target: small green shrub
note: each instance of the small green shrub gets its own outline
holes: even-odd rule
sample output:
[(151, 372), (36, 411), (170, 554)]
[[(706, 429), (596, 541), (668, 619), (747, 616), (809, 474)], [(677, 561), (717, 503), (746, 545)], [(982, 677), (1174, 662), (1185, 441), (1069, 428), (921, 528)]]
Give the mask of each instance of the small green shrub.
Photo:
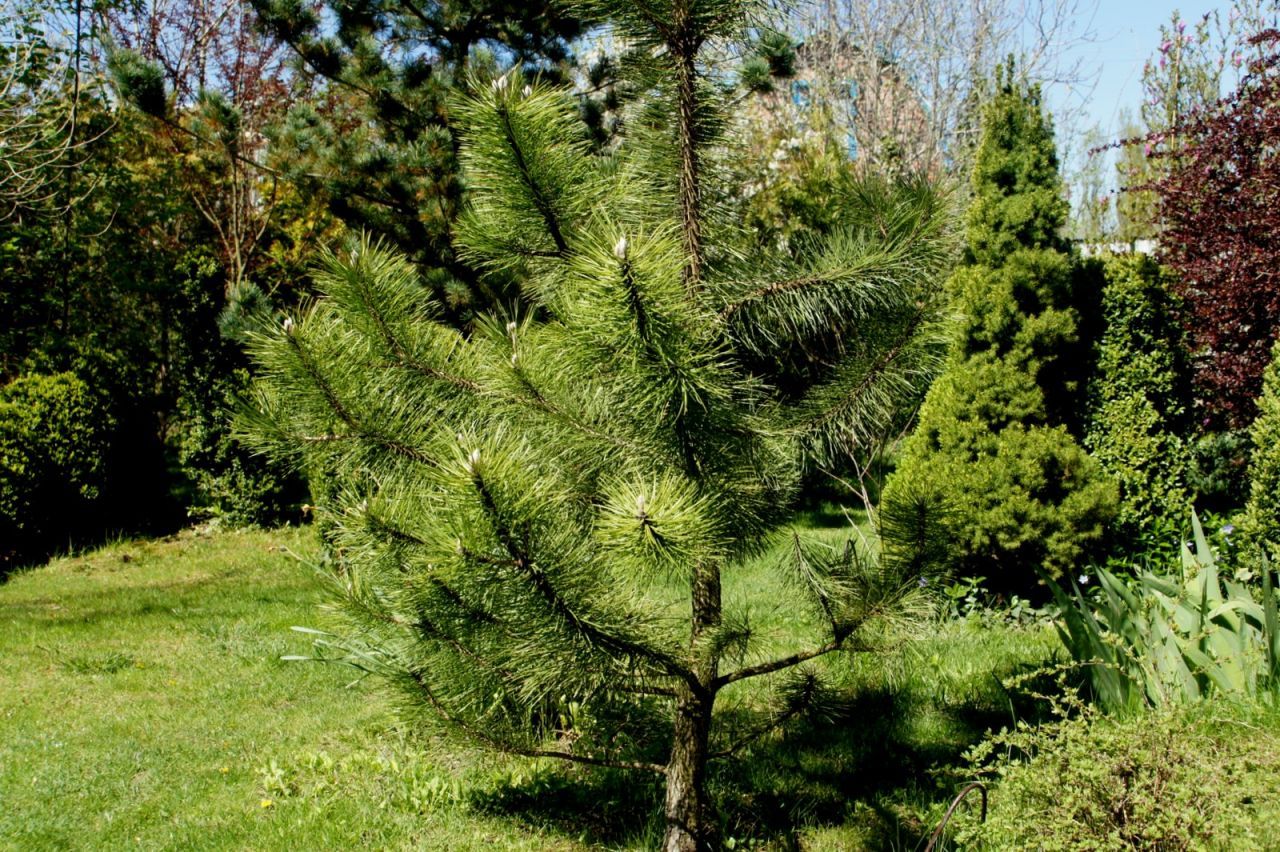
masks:
[(969, 754), (975, 764), (998, 780), (990, 796), (991, 808), (985, 825), (972, 814), (962, 815), (956, 839), (963, 849), (1105, 850), (1244, 849), (1272, 848), (1280, 806), (1280, 721), (1275, 712), (1217, 702), (1119, 719), (1089, 715), (1036, 728), (1025, 726), (994, 736)]
[(90, 527), (88, 518), (105, 482), (107, 458), (115, 423), (103, 403), (84, 381), (70, 373), (21, 376), (0, 389), (0, 571)]
[(1090, 384), (1085, 446), (1119, 485), (1120, 501), (1114, 529), (1123, 552), (1146, 546), (1149, 530), (1166, 531), (1172, 522), (1184, 519), (1191, 502), (1184, 472), (1191, 467), (1190, 452), (1177, 430), (1185, 416), (1180, 392), (1184, 383), (1177, 331), (1170, 314), (1167, 292), (1157, 263), (1142, 255), (1134, 254), (1108, 259), (1102, 309), (1105, 327), (1098, 345), (1096, 372)]
[(1253, 450), (1249, 471), (1250, 492), (1244, 519), (1243, 530), (1247, 545), (1265, 548), (1274, 562), (1280, 562), (1280, 342), (1274, 348), (1272, 362), (1264, 375), (1263, 393), (1258, 401), (1259, 411), (1250, 431)]

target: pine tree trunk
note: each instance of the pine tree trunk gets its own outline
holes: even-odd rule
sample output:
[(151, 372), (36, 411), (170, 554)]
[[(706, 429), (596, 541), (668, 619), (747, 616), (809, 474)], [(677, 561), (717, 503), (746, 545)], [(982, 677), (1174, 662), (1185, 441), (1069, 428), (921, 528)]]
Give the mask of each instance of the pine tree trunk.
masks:
[[(717, 656), (698, 650), (706, 633), (720, 626), (722, 609), (719, 566), (712, 563), (699, 565), (694, 572), (692, 588), (692, 618), (691, 650), (698, 661), (693, 670), (701, 689), (686, 685), (681, 686), (674, 720), (672, 746), (667, 771), (664, 852), (710, 852), (719, 848), (718, 825), (706, 788), (706, 780), (712, 711), (716, 693), (712, 685), (717, 675)], [(693, 36), (688, 2), (674, 4), (674, 35), (667, 42), (676, 60), (680, 164), (679, 197), (686, 255), (685, 286), (692, 295), (701, 283), (703, 256), (701, 237), (700, 179), (696, 56), (701, 42)], [(702, 474), (682, 417), (677, 427), (685, 457), (687, 475), (696, 483)]]
[(662, 848), (666, 852), (705, 852), (718, 848), (717, 823), (706, 790), (705, 779), (711, 718), (711, 700), (686, 694), (680, 700), (674, 722), (672, 749), (667, 771), (667, 783), (665, 805), (666, 833)]
[(718, 669), (718, 657), (704, 649), (705, 635), (720, 625), (722, 609), (720, 572), (716, 563), (698, 565), (694, 573), (691, 598), (693, 617), (690, 647), (698, 661), (694, 667), (694, 675), (701, 687), (695, 690), (690, 683), (680, 686), (674, 721), (672, 745), (667, 771), (665, 813), (667, 829), (663, 845), (664, 852), (702, 852), (719, 848), (718, 825), (705, 783), (713, 708), (716, 696), (714, 684)]

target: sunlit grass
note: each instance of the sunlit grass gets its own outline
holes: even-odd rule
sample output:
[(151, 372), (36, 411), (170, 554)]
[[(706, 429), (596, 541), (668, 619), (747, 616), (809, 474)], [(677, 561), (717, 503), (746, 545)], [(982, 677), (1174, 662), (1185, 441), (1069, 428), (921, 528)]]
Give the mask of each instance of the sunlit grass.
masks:
[[(279, 659), (308, 652), (308, 639), (289, 627), (322, 624), (319, 580), (292, 554), (311, 555), (310, 530), (205, 534), (189, 532), (165, 542), (123, 542), (13, 577), (0, 591), (0, 846), (11, 848), (325, 849), (354, 847), (452, 849), (645, 848), (660, 828), (652, 816), (659, 792), (649, 779), (486, 755), (428, 726), (407, 731), (375, 683), (356, 683), (353, 670)], [(927, 771), (954, 758), (988, 726), (1002, 724), (1015, 712), (997, 677), (1048, 656), (1057, 641), (1045, 630), (984, 629), (958, 622), (939, 622), (890, 652), (852, 656), (829, 666), (839, 703), (824, 720), (773, 734), (716, 772), (715, 782), (731, 837), (764, 839), (779, 848), (802, 840), (805, 849), (912, 848), (950, 795)], [(765, 555), (726, 581), (726, 596), (748, 606), (765, 649), (804, 647), (818, 628), (784, 606)], [(763, 692), (739, 688), (725, 697), (746, 707), (764, 703)], [(837, 541), (843, 533), (817, 529), (811, 534)]]
[(350, 670), (282, 662), (280, 656), (306, 650), (306, 641), (289, 626), (316, 622), (316, 579), (284, 549), (306, 553), (310, 532), (278, 531), (202, 536), (187, 533), (173, 541), (119, 544), (16, 576), (0, 589), (0, 844), (19, 849), (72, 848), (345, 848), (358, 846), (435, 848), (548, 847), (553, 841), (512, 821), (479, 817), (452, 806), (452, 792), (468, 780), (481, 784), (495, 769), (471, 752), (428, 739), (416, 743), (397, 730), (383, 698), (368, 687), (343, 688), (352, 679)]

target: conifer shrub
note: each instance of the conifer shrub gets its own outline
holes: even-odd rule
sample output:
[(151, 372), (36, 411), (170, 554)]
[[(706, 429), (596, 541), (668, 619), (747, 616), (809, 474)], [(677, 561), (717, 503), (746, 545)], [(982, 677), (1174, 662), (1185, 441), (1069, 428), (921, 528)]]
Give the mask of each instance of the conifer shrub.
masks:
[(1180, 333), (1172, 317), (1166, 280), (1155, 262), (1145, 256), (1134, 254), (1107, 259), (1102, 311), (1105, 326), (1097, 346), (1095, 375), (1089, 386), (1088, 419), (1084, 444), (1118, 485), (1121, 497), (1115, 523), (1117, 542), (1140, 548), (1176, 536), (1192, 500), (1185, 474), (1192, 466), (1191, 450), (1181, 436), (1188, 416), (1183, 402), (1189, 391)]
[[(1060, 233), (1066, 217), (1050, 124), (1041, 111), (1038, 90), (1018, 81), (1011, 63), (998, 75), (995, 98), (985, 108), (982, 139), (973, 170), (973, 202), (967, 214), (965, 260), (947, 284), (958, 323), (944, 372), (927, 393), (915, 430), (903, 446), (899, 467), (886, 485), (880, 510), (885, 551), (915, 565), (927, 548), (931, 570), (985, 577), (995, 591), (1025, 593), (1036, 584), (1037, 570), (1055, 576), (1098, 553), (1115, 506), (1115, 487), (1078, 443), (1077, 433), (1090, 360), (1087, 317), (1096, 298), (1093, 270), (1071, 254)], [(925, 541), (942, 534), (947, 544)]]
[(1280, 565), (1280, 342), (1273, 348), (1273, 360), (1264, 374), (1262, 395), (1258, 398), (1258, 414), (1251, 427), (1252, 455), (1249, 470), (1249, 497), (1245, 512), (1244, 532), (1248, 541), (1256, 547), (1263, 547), (1269, 555), (1273, 566)]
[[(907, 443), (897, 469), (886, 488), (881, 515), (897, 517), (910, 505), (922, 502), (935, 507), (931, 536), (942, 536), (948, 545), (928, 544), (935, 556), (925, 570), (944, 568), (968, 576), (986, 576), (992, 589), (1026, 593), (1038, 567), (1055, 577), (1092, 557), (1113, 511), (1114, 485), (1097, 473), (1096, 465), (1063, 426), (1049, 426), (1040, 389), (1025, 373), (1000, 360), (983, 359), (969, 363), (966, 370), (946, 373), (933, 384), (920, 416), (920, 425)], [(922, 545), (911, 538), (911, 525), (899, 523), (883, 528), (886, 549), (906, 560)]]
[(111, 413), (86, 382), (71, 373), (23, 375), (0, 388), (0, 572), (20, 561), (38, 556), (42, 551), (88, 528), (88, 517), (104, 486), (113, 427)]

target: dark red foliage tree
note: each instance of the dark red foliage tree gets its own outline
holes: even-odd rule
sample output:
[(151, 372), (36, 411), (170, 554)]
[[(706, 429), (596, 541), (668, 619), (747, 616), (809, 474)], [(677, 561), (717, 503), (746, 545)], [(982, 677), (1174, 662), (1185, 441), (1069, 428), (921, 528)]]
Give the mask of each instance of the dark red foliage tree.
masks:
[(1259, 55), (1233, 94), (1157, 140), (1151, 155), (1165, 159), (1168, 166), (1150, 186), (1158, 196), (1163, 227), (1159, 240), (1161, 260), (1176, 272), (1185, 306), (1185, 320), (1196, 350), (1197, 380), (1205, 417), (1218, 426), (1242, 427), (1252, 419), (1280, 317), (1280, 32), (1272, 29), (1250, 39)]

